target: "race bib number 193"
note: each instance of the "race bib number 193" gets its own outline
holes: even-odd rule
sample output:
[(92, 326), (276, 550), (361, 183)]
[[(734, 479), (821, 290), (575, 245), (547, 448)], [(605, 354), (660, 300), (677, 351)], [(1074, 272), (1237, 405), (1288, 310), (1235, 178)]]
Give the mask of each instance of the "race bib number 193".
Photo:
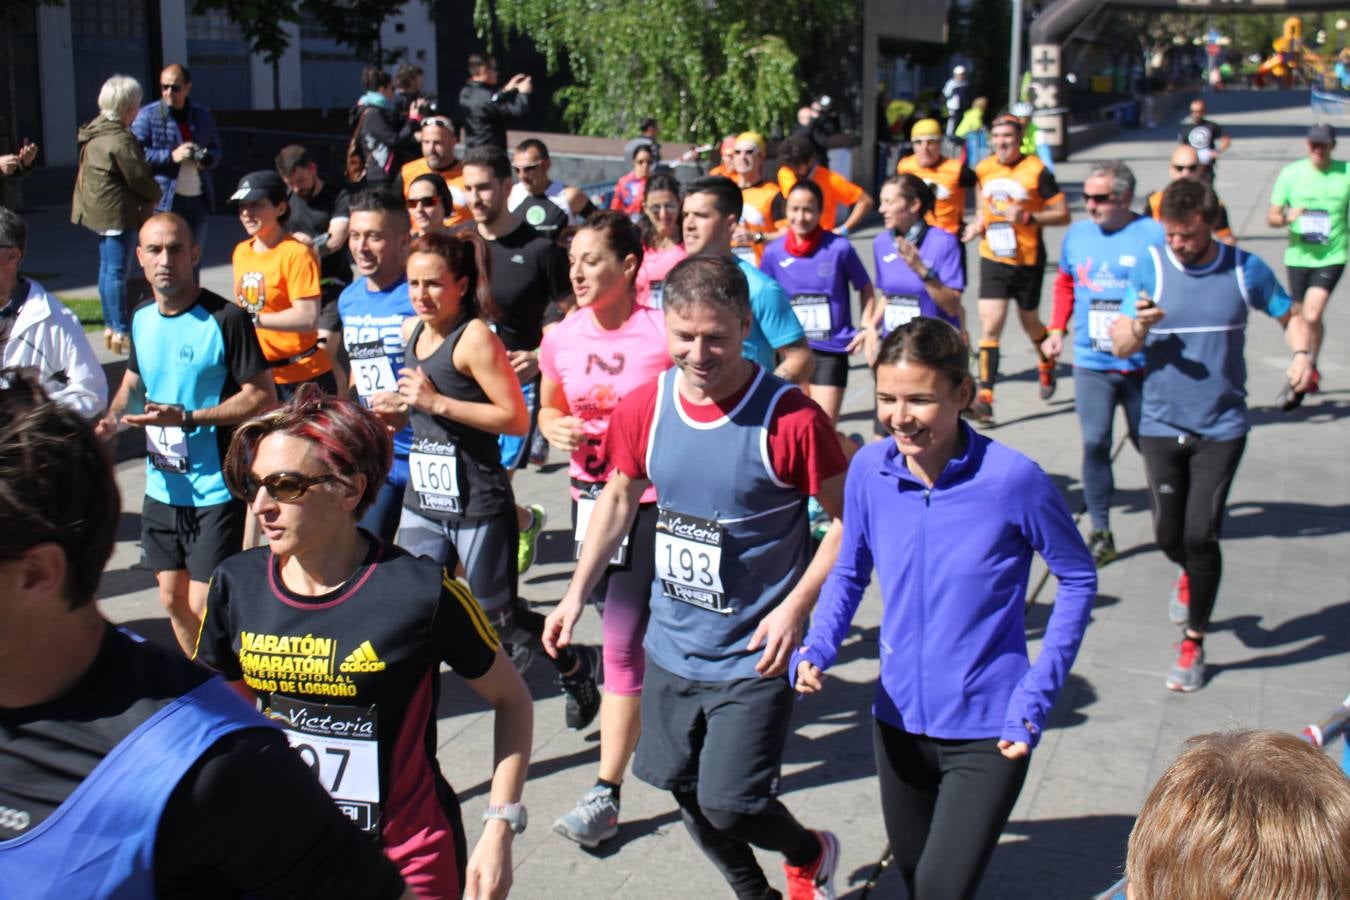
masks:
[(729, 614), (732, 609), (725, 595), (720, 573), (724, 533), (723, 527), (717, 522), (663, 508), (658, 514), (655, 540), (656, 568), (665, 596), (718, 613)]

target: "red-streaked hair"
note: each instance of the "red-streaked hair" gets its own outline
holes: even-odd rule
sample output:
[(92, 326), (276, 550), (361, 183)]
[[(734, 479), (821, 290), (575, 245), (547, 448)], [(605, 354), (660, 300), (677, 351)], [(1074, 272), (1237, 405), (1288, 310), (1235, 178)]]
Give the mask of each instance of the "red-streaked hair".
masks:
[(392, 465), (392, 443), (387, 427), (375, 414), (356, 402), (339, 399), (325, 393), (313, 383), (301, 386), (286, 404), (239, 426), (233, 434), (222, 472), (235, 496), (242, 496), (258, 446), (266, 436), (278, 433), (307, 441), (314, 445), (316, 455), (339, 480), (349, 483), (355, 475), (365, 475), (365, 488), (353, 516), (359, 519), (375, 499)]

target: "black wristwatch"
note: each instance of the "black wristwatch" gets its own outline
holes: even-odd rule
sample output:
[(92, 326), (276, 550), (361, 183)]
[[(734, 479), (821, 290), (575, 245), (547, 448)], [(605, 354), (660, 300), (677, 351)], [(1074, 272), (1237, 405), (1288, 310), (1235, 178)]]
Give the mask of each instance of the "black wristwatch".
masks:
[(931, 283), (940, 283), (940, 278), (933, 267), (928, 267), (927, 272), (920, 279), (924, 282)]
[(193, 411), (189, 409), (184, 409), (182, 415), (183, 422), (182, 427), (184, 431), (192, 431), (195, 427), (193, 417)]

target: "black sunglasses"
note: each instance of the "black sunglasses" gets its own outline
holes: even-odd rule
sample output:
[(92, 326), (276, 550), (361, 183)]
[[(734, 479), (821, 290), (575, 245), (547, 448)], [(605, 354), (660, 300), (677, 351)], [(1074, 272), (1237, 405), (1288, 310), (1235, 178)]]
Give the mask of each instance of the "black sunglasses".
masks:
[(244, 495), (240, 498), (247, 503), (252, 503), (260, 487), (265, 488), (272, 499), (281, 502), (294, 502), (304, 495), (312, 486), (337, 480), (333, 475), (309, 476), (297, 473), (281, 471), (272, 473), (260, 479), (251, 473), (244, 477)]
[(1110, 203), (1114, 198), (1114, 195), (1109, 193), (1105, 194), (1089, 194), (1085, 193), (1083, 197), (1085, 201), (1089, 201), (1100, 204)]
[(161, 91), (169, 91), (175, 93), (179, 92), (184, 89), (182, 84), (161, 84)]
[(538, 168), (543, 164), (542, 161), (520, 166), (512, 165), (512, 170), (518, 175), (533, 171)]
[(1171, 168), (1177, 171), (1186, 172), (1199, 170), (1199, 164), (1183, 165), (1172, 164)]
[(415, 198), (408, 198), (406, 201), (407, 208), (411, 209), (417, 207), (425, 207), (429, 208), (435, 206), (440, 202), (438, 197), (432, 195), (431, 197)]

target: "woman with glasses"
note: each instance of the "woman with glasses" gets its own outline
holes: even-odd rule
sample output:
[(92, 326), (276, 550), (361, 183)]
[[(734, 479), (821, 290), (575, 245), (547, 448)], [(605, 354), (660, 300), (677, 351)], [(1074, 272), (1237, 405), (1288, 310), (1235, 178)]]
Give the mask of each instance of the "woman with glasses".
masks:
[(633, 150), (631, 160), (633, 170), (619, 178), (609, 207), (635, 218), (642, 213), (644, 198), (648, 180), (654, 167), (654, 157), (650, 144), (642, 143)]
[[(521, 798), (532, 737), (532, 705), (528, 690), (500, 649), (497, 637), (471, 593), (440, 564), (379, 541), (356, 525), (386, 477), (393, 451), (385, 424), (358, 404), (326, 396), (314, 385), (303, 385), (284, 407), (242, 425), (233, 435), (224, 468), (226, 481), (257, 518), (271, 545), (230, 557), (214, 574), (194, 658), (220, 672), (276, 722), (342, 810), (379, 843), (418, 897), (459, 897), (465, 889), (479, 896), (504, 897), (511, 883), (511, 840), (526, 824)], [(492, 707), (497, 718), (492, 776), (482, 837), (469, 858), (459, 804), (436, 761), (436, 713), (442, 661), (448, 664)]]
[(662, 172), (655, 175), (649, 180), (643, 204), (644, 215), (639, 225), (643, 252), (640, 256), (635, 284), (636, 300), (639, 305), (662, 308), (664, 276), (686, 255), (682, 242), (681, 217), (681, 189), (679, 181), (672, 174)]
[(415, 178), (408, 187), (406, 201), (413, 237), (431, 234), (447, 234), (449, 230), (447, 223), (453, 213), (453, 201), (450, 189), (442, 177), (435, 173), (426, 173)]

